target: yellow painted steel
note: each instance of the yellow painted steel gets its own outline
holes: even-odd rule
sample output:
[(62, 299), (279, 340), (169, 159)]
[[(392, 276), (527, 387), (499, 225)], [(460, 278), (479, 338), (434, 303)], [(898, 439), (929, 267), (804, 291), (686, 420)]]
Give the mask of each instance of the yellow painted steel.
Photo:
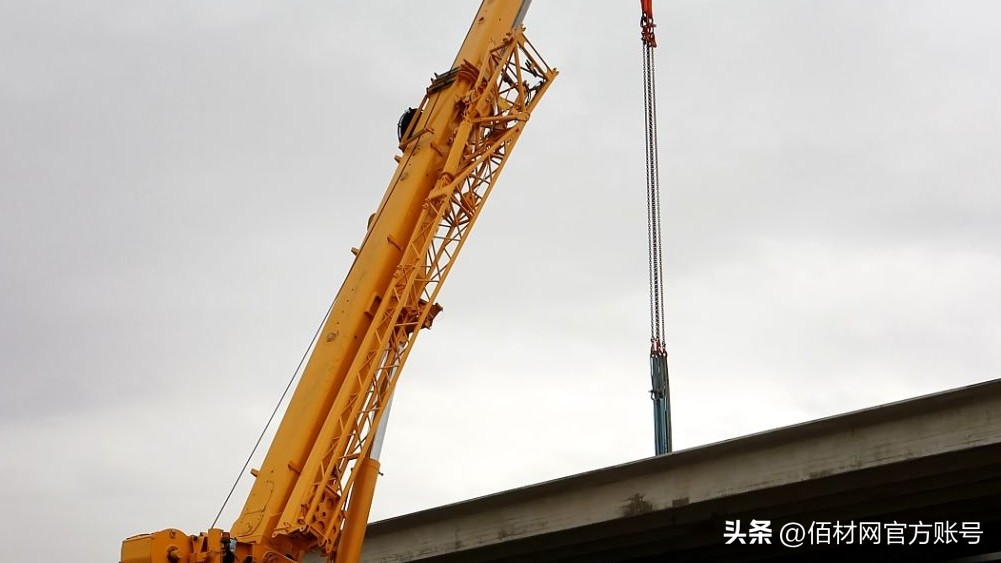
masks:
[(352, 498), (359, 500), (358, 506), (352, 503), (349, 507), (350, 514), (343, 530), (339, 548), (336, 553), (336, 563), (354, 563), (360, 559), (362, 546), (371, 506), (371, 502), (379, 472), (380, 462), (370, 457), (359, 462), (359, 476), (352, 490)]
[(340, 289), (260, 469), (242, 511), (229, 532), (215, 529), (190, 538), (173, 529), (134, 537), (123, 542), (121, 563), (210, 563), (298, 561), (306, 551), (319, 551), (340, 563), (357, 561), (380, 465), (371, 456), (372, 441), (397, 378), (419, 330), (429, 327), (441, 308), (433, 301), (440, 287), (533, 108), (557, 72), (548, 68), (523, 36), (520, 23), (529, 2), (483, 0), (450, 71), (435, 77), (402, 140), (398, 167), (368, 227), (349, 272)]

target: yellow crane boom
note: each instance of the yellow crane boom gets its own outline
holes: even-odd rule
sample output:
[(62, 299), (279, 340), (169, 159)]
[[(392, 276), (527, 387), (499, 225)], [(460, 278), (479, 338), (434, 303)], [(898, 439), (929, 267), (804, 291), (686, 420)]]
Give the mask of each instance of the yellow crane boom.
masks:
[(256, 479), (242, 511), (229, 532), (215, 528), (194, 537), (172, 529), (133, 537), (123, 541), (121, 563), (284, 563), (300, 561), (306, 553), (317, 551), (340, 563), (358, 560), (379, 466), (376, 436), (402, 367), (420, 330), (429, 328), (441, 308), (436, 302), (438, 292), (534, 107), (556, 75), (525, 38), (521, 22), (530, 1), (484, 0), (450, 69), (432, 80), (420, 105), (402, 121), (397, 169), (368, 227), (349, 272), (338, 293), (261, 468), (252, 472)]

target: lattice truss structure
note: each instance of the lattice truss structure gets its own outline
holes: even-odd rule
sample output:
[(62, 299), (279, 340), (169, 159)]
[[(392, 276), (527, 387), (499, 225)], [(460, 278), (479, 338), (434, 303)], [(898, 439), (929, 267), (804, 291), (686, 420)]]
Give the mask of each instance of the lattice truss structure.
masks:
[[(434, 301), (535, 105), (558, 73), (547, 66), (520, 29), (515, 29), (477, 65), (465, 62), (433, 82), (419, 109), (425, 111), (433, 92), (458, 80), (472, 85), (458, 103), (462, 118), (437, 181), (423, 207), (416, 227), (395, 270), (390, 290), (381, 298), (371, 326), (352, 365), (342, 392), (331, 412), (343, 414), (326, 422), (317, 441), (329, 445), (314, 477), (311, 489), (298, 505), (297, 529), (288, 531), (330, 555), (335, 550), (349, 504), (359, 461), (371, 455), (372, 441), (402, 368), (421, 329), (430, 327), (434, 317), (442, 308)], [(418, 119), (413, 120), (402, 147), (430, 131), (415, 131)]]

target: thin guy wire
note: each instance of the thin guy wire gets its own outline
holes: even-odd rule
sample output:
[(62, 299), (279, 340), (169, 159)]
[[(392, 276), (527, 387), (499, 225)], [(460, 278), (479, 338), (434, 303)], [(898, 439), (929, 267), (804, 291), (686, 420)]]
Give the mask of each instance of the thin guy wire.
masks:
[(257, 439), (256, 442), (236, 478), (224, 501), (210, 527), (214, 529), (222, 513), (234, 492), (262, 441), (269, 427), (273, 421), (280, 407), (300, 372), (309, 352), (315, 344), (321, 331), (327, 320), (333, 308), (334, 302), (332, 302), (316, 330), (312, 339), (303, 354), (296, 369), (289, 380), (287, 385), (275, 406), (268, 420)]

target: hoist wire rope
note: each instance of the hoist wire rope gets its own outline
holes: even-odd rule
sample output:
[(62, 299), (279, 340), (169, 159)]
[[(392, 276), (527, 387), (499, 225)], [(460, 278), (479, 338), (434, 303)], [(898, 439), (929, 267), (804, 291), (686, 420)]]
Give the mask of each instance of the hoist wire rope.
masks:
[(653, 49), (650, 45), (644, 44), (643, 50), (644, 100), (646, 155), (646, 169), (649, 277), (651, 340), (654, 351), (661, 352), (665, 343), (666, 320), (664, 310), (664, 300), (663, 257), (661, 240), (662, 236), (660, 210), (659, 165), (657, 131), (655, 75)]
[(650, 354), (651, 397), (653, 401), (655, 454), (661, 455), (672, 451), (671, 436), (669, 382), (666, 345), (665, 282), (663, 272), (662, 228), (659, 177), (659, 149), (658, 142), (654, 50), (656, 43), (654, 28), (652, 0), (641, 0), (642, 15), (640, 20), (643, 49), (643, 80), (647, 215), (651, 347)]

